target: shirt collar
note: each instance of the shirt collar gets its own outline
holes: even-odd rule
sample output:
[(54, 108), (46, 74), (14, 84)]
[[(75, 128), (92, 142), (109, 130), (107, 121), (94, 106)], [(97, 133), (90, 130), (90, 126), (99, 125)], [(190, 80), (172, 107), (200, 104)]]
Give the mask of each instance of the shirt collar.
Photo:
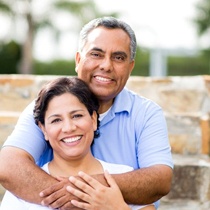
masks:
[(105, 125), (106, 124), (110, 121), (115, 118), (115, 116), (117, 113), (126, 112), (129, 114), (131, 110), (132, 106), (132, 102), (130, 97), (130, 91), (125, 87), (116, 97), (113, 104), (111, 108), (105, 117), (101, 120), (100, 125), (101, 126)]
[(131, 92), (125, 87), (116, 97), (114, 101), (114, 103), (111, 110), (115, 113), (124, 112), (122, 111), (127, 111), (129, 114), (132, 106), (131, 102), (132, 103), (129, 92)]

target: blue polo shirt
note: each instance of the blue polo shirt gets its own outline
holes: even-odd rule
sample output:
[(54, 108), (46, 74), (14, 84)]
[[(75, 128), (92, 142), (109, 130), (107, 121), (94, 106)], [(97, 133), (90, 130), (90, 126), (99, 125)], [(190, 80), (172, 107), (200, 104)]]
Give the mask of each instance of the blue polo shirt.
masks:
[(125, 88), (121, 92), (115, 99), (113, 106), (100, 123), (100, 137), (94, 140), (94, 143), (92, 149), (94, 156), (108, 162), (128, 165), (136, 169), (151, 166), (157, 164), (164, 164), (173, 167), (173, 163), (171, 155), (171, 149), (169, 143), (166, 121), (161, 108), (155, 103), (130, 91)]

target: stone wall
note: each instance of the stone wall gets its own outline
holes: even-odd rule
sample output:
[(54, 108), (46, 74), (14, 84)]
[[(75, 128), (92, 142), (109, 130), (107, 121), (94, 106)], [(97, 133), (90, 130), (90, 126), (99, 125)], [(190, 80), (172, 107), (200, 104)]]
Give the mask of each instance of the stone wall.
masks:
[(139, 94), (146, 97), (151, 99), (160, 105), (164, 110), (168, 126), (169, 136), (170, 141), (172, 148), (172, 152), (178, 154), (210, 154), (209, 145), (209, 124), (210, 102), (210, 76), (193, 76), (191, 77), (170, 77), (155, 79), (157, 78), (141, 77), (131, 77), (128, 82), (127, 87), (133, 90)]
[[(172, 187), (172, 191), (165, 197), (166, 202), (175, 199), (188, 199), (200, 202), (199, 206), (206, 205), (210, 208), (208, 201), (210, 200), (210, 164), (209, 160), (210, 148), (210, 122), (209, 118), (210, 112), (210, 76), (171, 77), (160, 78), (140, 77), (131, 76), (127, 83), (127, 87), (141, 95), (151, 99), (162, 107), (166, 117), (170, 142), (175, 163), (174, 176)], [(14, 75), (0, 75), (0, 147), (7, 137), (12, 131), (17, 121), (18, 117), (23, 110), (36, 96), (39, 90), (44, 83), (58, 76)], [(186, 182), (187, 175), (190, 178)]]
[[(127, 87), (141, 95), (151, 99), (160, 105), (164, 110), (167, 121), (170, 141), (173, 153), (180, 154), (210, 154), (209, 143), (209, 124), (210, 102), (210, 76), (193, 76), (191, 77), (168, 77), (164, 78), (132, 77), (128, 80)], [(36, 96), (39, 90), (44, 83), (57, 76), (45, 76), (23, 75), (0, 75), (0, 82), (0, 145), (2, 144), (8, 135), (13, 129), (19, 115), (23, 110)]]

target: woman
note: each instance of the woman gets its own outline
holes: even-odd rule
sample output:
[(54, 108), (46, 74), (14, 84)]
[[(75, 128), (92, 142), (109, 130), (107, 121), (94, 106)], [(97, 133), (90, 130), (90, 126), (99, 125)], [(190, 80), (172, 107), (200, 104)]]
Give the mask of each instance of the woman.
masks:
[[(94, 184), (90, 183), (91, 193), (87, 197), (88, 192), (78, 194), (76, 190), (72, 189), (72, 193), (79, 197), (84, 199), (85, 202), (75, 200), (71, 200), (72, 204), (80, 208), (89, 210), (93, 209), (108, 210), (119, 209), (124, 210), (131, 209), (144, 209), (150, 210), (155, 209), (153, 205), (144, 206), (128, 205), (126, 204), (118, 187), (114, 180), (108, 173), (121, 173), (133, 170), (129, 166), (106, 163), (106, 162), (94, 158), (91, 152), (91, 145), (93, 141), (100, 134), (98, 129), (99, 123), (97, 112), (99, 105), (96, 97), (89, 89), (85, 82), (77, 78), (68, 78), (60, 77), (46, 84), (39, 93), (35, 102), (34, 115), (35, 122), (42, 129), (46, 141), (48, 141), (53, 150), (53, 159), (42, 167), (43, 170), (55, 177), (68, 177), (72, 180), (74, 176), (80, 176), (86, 179), (90, 178), (88, 175), (103, 173), (110, 187), (100, 185), (101, 192), (94, 188)], [(7, 191), (3, 200), (1, 208), (3, 210), (7, 210), (14, 209), (18, 210), (31, 209), (50, 209), (47, 207), (26, 202), (14, 196), (14, 195)], [(104, 189), (108, 189), (106, 195)], [(96, 182), (96, 180), (91, 180)]]

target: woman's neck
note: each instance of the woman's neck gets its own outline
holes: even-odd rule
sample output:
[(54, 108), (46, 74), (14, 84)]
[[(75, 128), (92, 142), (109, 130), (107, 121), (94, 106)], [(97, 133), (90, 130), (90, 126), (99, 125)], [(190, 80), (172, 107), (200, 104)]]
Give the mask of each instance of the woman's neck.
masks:
[(93, 157), (93, 156), (91, 153), (82, 158), (70, 160), (66, 160), (63, 158), (59, 156), (54, 155), (54, 159), (50, 162), (48, 166), (50, 174), (53, 176), (64, 176), (62, 177), (74, 176), (78, 175), (78, 171), (82, 171), (90, 175), (95, 174), (103, 173), (103, 168), (99, 161)]

